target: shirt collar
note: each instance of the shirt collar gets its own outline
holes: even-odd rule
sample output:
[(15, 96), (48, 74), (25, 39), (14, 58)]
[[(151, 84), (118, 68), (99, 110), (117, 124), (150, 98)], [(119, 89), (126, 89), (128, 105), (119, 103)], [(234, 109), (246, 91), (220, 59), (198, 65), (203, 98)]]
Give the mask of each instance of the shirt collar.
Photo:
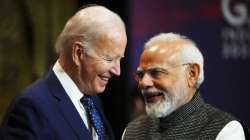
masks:
[(72, 79), (70, 77), (63, 69), (58, 61), (54, 64), (53, 69), (53, 70), (56, 76), (62, 85), (67, 94), (70, 98), (71, 100), (74, 104), (78, 102), (79, 102), (79, 101), (84, 95), (79, 89)]
[(160, 119), (160, 123), (161, 127), (165, 128), (170, 126), (168, 125), (173, 125), (177, 123), (175, 122), (180, 122), (184, 119), (186, 118), (195, 111), (199, 109), (199, 108), (205, 104), (205, 103), (201, 96), (197, 91), (194, 96), (191, 100), (191, 101), (186, 104), (182, 106), (172, 113), (164, 118), (162, 118)]

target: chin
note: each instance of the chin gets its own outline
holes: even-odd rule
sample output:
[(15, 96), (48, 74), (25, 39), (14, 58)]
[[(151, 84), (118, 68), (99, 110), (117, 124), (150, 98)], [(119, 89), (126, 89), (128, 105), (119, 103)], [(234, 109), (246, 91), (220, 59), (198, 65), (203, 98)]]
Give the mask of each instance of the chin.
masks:
[(105, 87), (99, 87), (98, 89), (97, 87), (96, 93), (99, 94), (105, 91)]
[(167, 99), (163, 100), (162, 100), (155, 103), (146, 103), (146, 111), (147, 115), (148, 115), (155, 118), (162, 118), (167, 116), (172, 113), (175, 109), (175, 107), (172, 101), (170, 100), (165, 100)]

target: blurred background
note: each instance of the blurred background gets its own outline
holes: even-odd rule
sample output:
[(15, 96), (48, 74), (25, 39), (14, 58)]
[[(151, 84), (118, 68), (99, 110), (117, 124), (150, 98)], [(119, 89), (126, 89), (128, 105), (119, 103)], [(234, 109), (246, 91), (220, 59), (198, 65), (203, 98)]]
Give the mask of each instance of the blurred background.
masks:
[(201, 94), (207, 102), (225, 111), (229, 112), (243, 121), (250, 126), (250, 36), (250, 0), (191, 0), (187, 1), (179, 0), (159, 0), (155, 1), (149, 0), (63, 0), (1, 0), (0, 3), (0, 104), (0, 122), (9, 104), (15, 95), (31, 83), (44, 75), (55, 62), (57, 57), (54, 51), (54, 44), (57, 37), (68, 18), (84, 4), (94, 3), (105, 6), (119, 14), (125, 22), (127, 28), (128, 42), (125, 58), (121, 63), (122, 71), (120, 78), (111, 79), (105, 93), (100, 95), (103, 103), (106, 114), (115, 132), (117, 139), (120, 139), (122, 133), (128, 122), (134, 119), (135, 117), (144, 112), (144, 105), (140, 93), (137, 89), (136, 83), (133, 78), (133, 72), (137, 68), (141, 51), (145, 42), (152, 36), (161, 32), (176, 32), (187, 36), (196, 42), (198, 46), (204, 55), (205, 63), (205, 81), (200, 89)]

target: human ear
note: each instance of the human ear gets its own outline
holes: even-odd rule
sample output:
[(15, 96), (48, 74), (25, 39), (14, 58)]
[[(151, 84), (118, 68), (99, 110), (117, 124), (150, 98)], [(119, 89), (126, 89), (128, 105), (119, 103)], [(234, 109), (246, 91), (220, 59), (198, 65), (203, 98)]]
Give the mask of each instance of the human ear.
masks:
[(198, 79), (200, 72), (200, 66), (196, 63), (192, 64), (189, 64), (188, 71), (188, 76), (187, 74), (188, 78), (188, 85), (190, 88), (194, 88), (195, 87), (198, 80)]
[(73, 62), (76, 66), (80, 66), (81, 62), (80, 64), (81, 61), (81, 58), (83, 58), (84, 51), (83, 47), (80, 42), (74, 42), (72, 46), (72, 52), (71, 53)]

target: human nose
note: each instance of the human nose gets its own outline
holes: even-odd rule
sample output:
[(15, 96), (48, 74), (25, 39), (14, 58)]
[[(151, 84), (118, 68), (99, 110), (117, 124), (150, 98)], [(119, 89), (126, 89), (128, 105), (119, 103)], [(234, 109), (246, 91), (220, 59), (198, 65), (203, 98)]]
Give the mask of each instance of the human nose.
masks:
[(151, 76), (147, 73), (146, 72), (138, 82), (139, 88), (142, 89), (143, 89), (153, 86), (153, 82)]
[(117, 76), (119, 76), (121, 72), (120, 67), (120, 61), (116, 61), (118, 62), (115, 62), (111, 69), (111, 73)]

